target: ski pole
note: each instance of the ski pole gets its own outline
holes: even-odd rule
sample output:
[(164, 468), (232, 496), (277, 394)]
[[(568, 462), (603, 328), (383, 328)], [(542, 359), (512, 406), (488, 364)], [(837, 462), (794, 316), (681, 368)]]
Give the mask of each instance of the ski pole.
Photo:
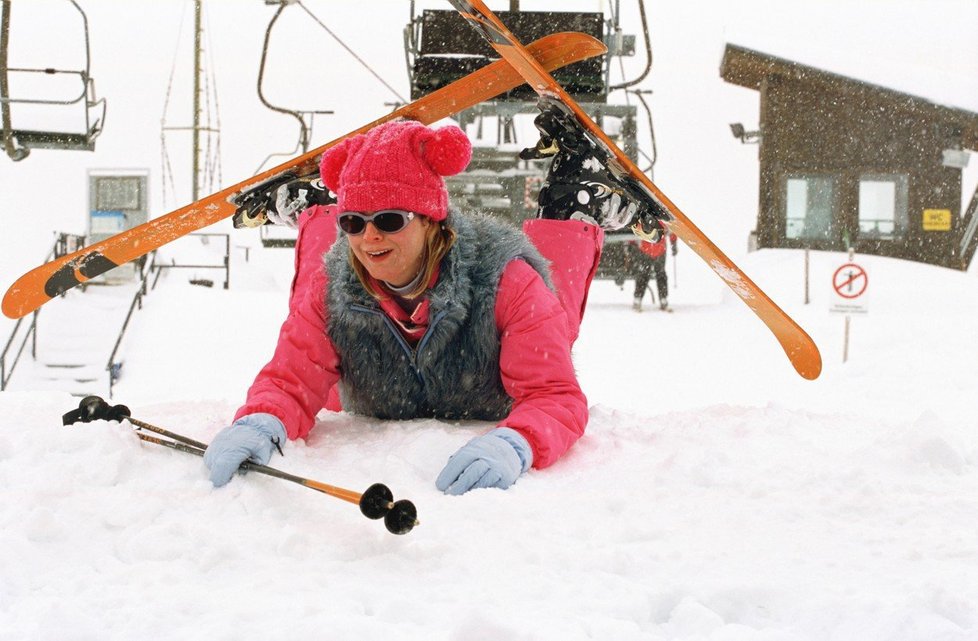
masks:
[(678, 290), (678, 277), (677, 258), (677, 254), (673, 251), (672, 260), (674, 274), (673, 279), (673, 288)]
[(651, 300), (650, 301), (653, 306), (653, 308), (656, 303), (656, 296), (650, 284), (646, 284), (646, 291), (648, 291)]
[[(392, 492), (386, 485), (379, 483), (372, 484), (363, 494), (301, 477), (268, 466), (246, 461), (240, 465), (240, 469), (256, 472), (296, 483), (320, 492), (358, 505), (362, 514), (373, 520), (384, 518), (386, 529), (395, 534), (405, 534), (418, 525), (416, 509), (412, 502), (405, 500), (394, 501)], [(77, 422), (87, 423), (95, 420), (128, 421), (138, 429), (145, 429), (173, 440), (168, 440), (148, 435), (138, 431), (136, 435), (141, 440), (202, 457), (208, 445), (131, 417), (129, 408), (124, 405), (111, 406), (99, 396), (87, 396), (80, 401), (79, 407), (63, 415), (63, 425), (70, 425)]]
[[(396, 534), (405, 534), (418, 524), (414, 507), (409, 501), (393, 501), (393, 495), (384, 484), (374, 484), (363, 494), (294, 475), (274, 468), (245, 460), (238, 469), (252, 471), (296, 483), (328, 495), (359, 505), (362, 513), (372, 519), (385, 518), (385, 523), (390, 531)], [(202, 457), (206, 448), (196, 447), (187, 442), (171, 441), (151, 436), (137, 431), (136, 436), (141, 440)], [(146, 428), (155, 432), (173, 434), (154, 426), (127, 418), (136, 428)]]

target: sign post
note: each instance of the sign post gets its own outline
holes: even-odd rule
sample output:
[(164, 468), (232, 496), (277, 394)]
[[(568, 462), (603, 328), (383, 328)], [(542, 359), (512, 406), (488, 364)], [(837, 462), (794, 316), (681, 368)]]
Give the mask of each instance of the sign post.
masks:
[(843, 362), (847, 362), (848, 357), (851, 315), (868, 313), (866, 292), (867, 292), (869, 279), (867, 270), (862, 266), (854, 262), (852, 253), (850, 253), (849, 260), (834, 271), (832, 278), (833, 297), (830, 312), (845, 314), (845, 320)]

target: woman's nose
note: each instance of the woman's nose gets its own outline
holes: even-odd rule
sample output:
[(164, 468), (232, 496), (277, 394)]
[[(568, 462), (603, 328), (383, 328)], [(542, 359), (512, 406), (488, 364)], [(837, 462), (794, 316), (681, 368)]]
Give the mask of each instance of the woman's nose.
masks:
[(363, 236), (376, 239), (384, 235), (376, 227), (373, 222), (367, 222), (365, 228)]

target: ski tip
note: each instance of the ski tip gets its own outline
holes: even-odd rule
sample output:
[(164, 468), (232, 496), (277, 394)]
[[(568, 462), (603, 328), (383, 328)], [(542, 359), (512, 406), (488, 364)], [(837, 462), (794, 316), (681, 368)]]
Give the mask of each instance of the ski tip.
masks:
[(817, 379), (820, 375), (821, 371), (821, 364), (819, 363), (816, 367), (809, 369), (799, 369), (797, 370), (801, 376), (807, 380), (813, 380)]
[(822, 368), (822, 362), (820, 354), (816, 346), (812, 344), (809, 349), (804, 350), (803, 356), (796, 355), (791, 358), (791, 362), (798, 374), (807, 380), (815, 380), (820, 376)]
[(11, 319), (20, 319), (32, 310), (23, 309), (23, 306), (16, 303), (14, 299), (15, 290), (13, 287), (7, 291), (0, 305), (3, 315)]
[(9, 287), (0, 303), (0, 309), (4, 316), (14, 320), (19, 319), (36, 310), (53, 298), (45, 295), (41, 301), (35, 296), (28, 295), (33, 291), (29, 278), (30, 272), (16, 281)]

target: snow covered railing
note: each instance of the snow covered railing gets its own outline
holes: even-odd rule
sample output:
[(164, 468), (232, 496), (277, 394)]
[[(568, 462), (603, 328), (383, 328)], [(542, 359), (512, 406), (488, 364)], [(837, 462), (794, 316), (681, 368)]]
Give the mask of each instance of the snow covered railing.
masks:
[[(230, 235), (226, 233), (192, 233), (185, 236), (182, 240), (188, 240), (194, 238), (199, 238), (206, 243), (210, 237), (224, 238), (224, 249), (220, 263), (210, 264), (200, 262), (185, 264), (177, 263), (175, 259), (171, 259), (171, 263), (161, 262), (154, 267), (160, 272), (171, 269), (216, 269), (223, 270), (225, 273), (223, 288), (228, 290), (230, 281)], [(155, 279), (153, 285), (155, 288)]]
[[(143, 262), (140, 274), (140, 285), (132, 301), (105, 368), (108, 373), (108, 394), (111, 398), (113, 386), (120, 376), (122, 362), (116, 360), (122, 341), (131, 319), (136, 310), (142, 308), (142, 300), (149, 290), (148, 283), (150, 277), (155, 270), (158, 276), (159, 270), (156, 264), (157, 253), (155, 251), (150, 254), (149, 259)], [(155, 280), (153, 286), (155, 287)]]
[(28, 340), (31, 340), (31, 357), (36, 359), (36, 332), (38, 311), (31, 313), (31, 321), (24, 336), (11, 365), (7, 368), (7, 357), (14, 343), (22, 324), (26, 317), (22, 317), (18, 319), (3, 351), (0, 355), (0, 391), (4, 391), (21, 356), (27, 344)]
[[(161, 274), (164, 270), (185, 268), (196, 269), (220, 269), (225, 271), (224, 289), (228, 289), (230, 280), (230, 235), (223, 233), (197, 233), (187, 235), (186, 238), (199, 237), (224, 237), (224, 252), (221, 264), (178, 264), (172, 258), (170, 264), (164, 263), (162, 258), (158, 263), (159, 253), (155, 251), (144, 261), (139, 274), (140, 284), (135, 294), (108, 360), (105, 367), (109, 377), (108, 392), (110, 397), (114, 384), (120, 377), (123, 363), (118, 358), (119, 350), (131, 319), (136, 311), (142, 307), (142, 301), (149, 291), (155, 288)], [(151, 276), (153, 280), (151, 286), (149, 283)]]
[[(29, 340), (31, 341), (31, 355), (36, 361), (37, 343), (37, 322), (38, 310), (31, 314), (31, 321), (12, 361), (8, 366), (7, 357), (13, 347), (26, 316), (18, 319), (3, 350), (0, 354), (0, 392), (5, 390)], [(57, 232), (55, 236), (55, 242), (45, 258), (45, 262), (55, 259), (73, 252), (85, 246), (85, 237), (80, 235)]]

